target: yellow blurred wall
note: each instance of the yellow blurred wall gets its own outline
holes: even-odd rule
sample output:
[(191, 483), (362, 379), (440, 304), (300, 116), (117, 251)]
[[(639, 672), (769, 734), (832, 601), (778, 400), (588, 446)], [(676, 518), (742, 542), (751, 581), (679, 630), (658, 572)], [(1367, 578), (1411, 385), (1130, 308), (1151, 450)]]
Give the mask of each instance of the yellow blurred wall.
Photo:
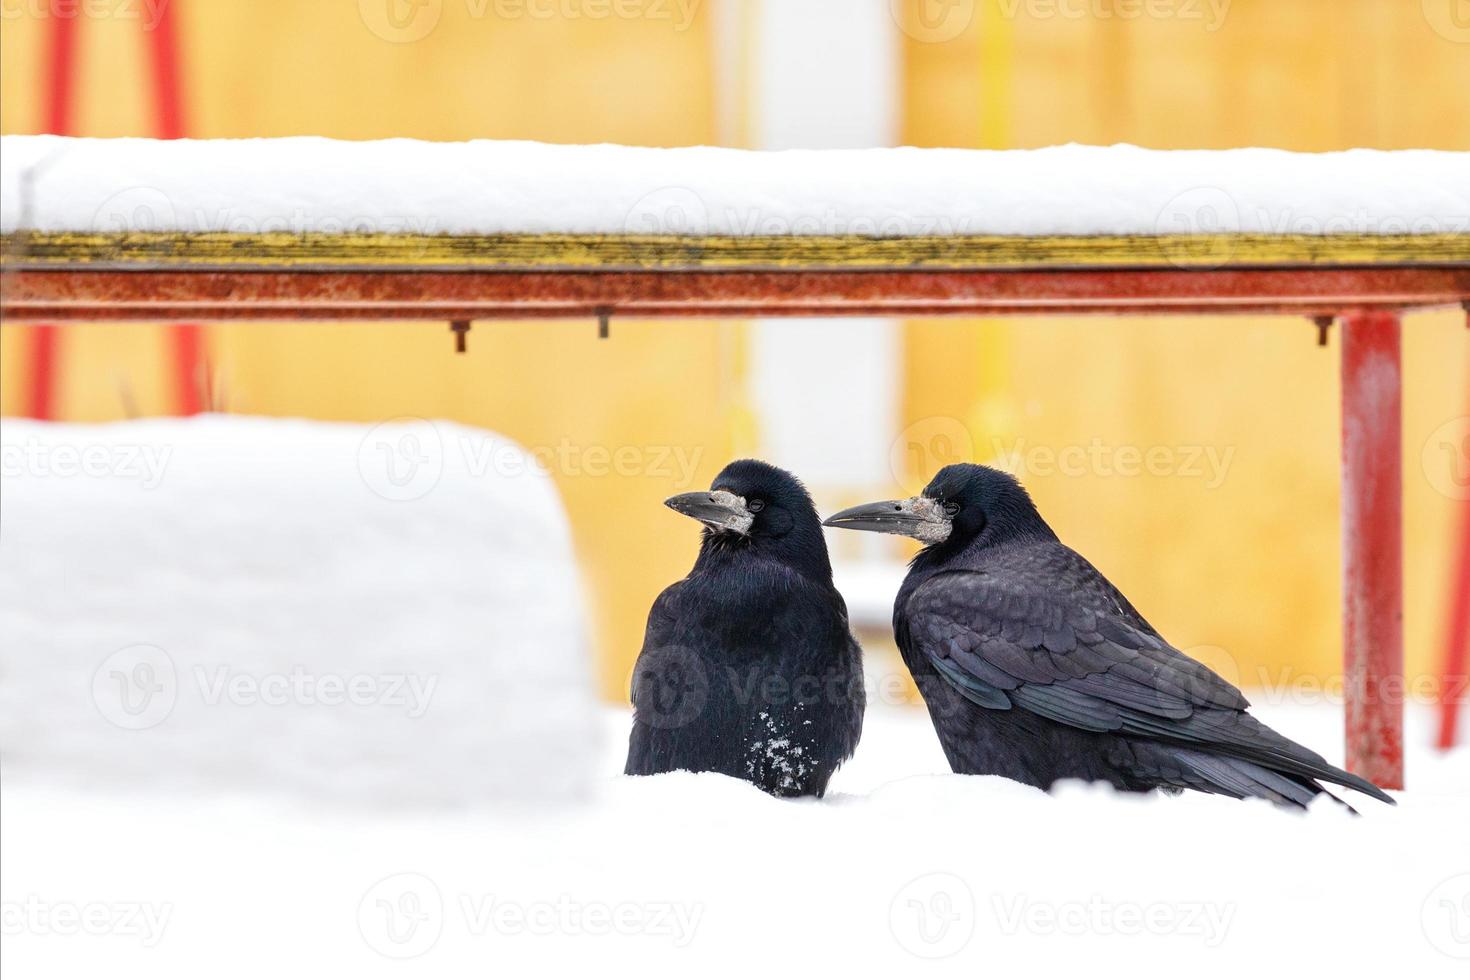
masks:
[[(938, 463), (949, 448), (967, 445), (980, 460), (1019, 445), (1034, 463), (1075, 446), (1114, 462), (1131, 450), (1168, 449), (1174, 470), (1163, 476), (1033, 474), (1027, 481), (1061, 535), (1100, 564), (1171, 638), (1248, 683), (1284, 670), (1329, 677), (1338, 670), (1337, 360), (1300, 321), (1256, 318), (912, 323), (906, 326), (902, 429), (931, 451), (910, 458)], [(1114, 16), (1040, 16), (1053, 5), (959, 3), (964, 29), (936, 33), (910, 17), (904, 43), (904, 140), (921, 145), (1034, 146), (1070, 140), (1165, 147), (1263, 145), (1315, 151), (1352, 146), (1470, 148), (1470, 46), (1434, 31), (1419, 0), (1233, 0), (1221, 20), (1121, 18), (1110, 0), (1068, 6)], [(659, 16), (594, 18), (572, 3), (552, 17), (496, 14), (531, 7), (455, 0), (427, 4), (440, 18), (421, 39), (380, 19), (385, 1), (172, 0), (184, 30), (189, 131), (200, 138), (316, 134), (338, 137), (507, 138), (676, 145), (729, 139), (731, 94), (718, 90), (714, 0), (644, 4)], [(534, 447), (677, 447), (699, 459), (693, 483), (705, 484), (730, 455), (751, 445), (737, 324), (619, 322), (604, 343), (590, 323), (477, 323), (467, 357), (451, 357), (444, 324), (246, 324), (209, 327), (210, 361), (228, 411), (341, 419), (446, 416), (489, 427)], [(558, 473), (595, 605), (606, 692), (621, 697), (652, 596), (689, 567), (696, 537), (667, 518), (658, 501), (683, 487), (671, 473), (599, 477)], [(1406, 325), (1405, 479), (1410, 673), (1429, 671), (1440, 635), (1453, 504), (1421, 465), (1421, 451), (1436, 429), (1466, 412), (1468, 338), (1460, 314), (1412, 316)], [(129, 398), (143, 414), (169, 410), (162, 329), (148, 324), (67, 327), (59, 404), (64, 419), (117, 419)], [(79, 134), (148, 135), (152, 130), (139, 21), (105, 15), (85, 19)], [(0, 129), (9, 134), (38, 131), (44, 24), (20, 7), (0, 25)], [(0, 331), (0, 412), (15, 413), (26, 400), (25, 329)], [(1229, 459), (1221, 478), (1190, 476), (1192, 452)]]

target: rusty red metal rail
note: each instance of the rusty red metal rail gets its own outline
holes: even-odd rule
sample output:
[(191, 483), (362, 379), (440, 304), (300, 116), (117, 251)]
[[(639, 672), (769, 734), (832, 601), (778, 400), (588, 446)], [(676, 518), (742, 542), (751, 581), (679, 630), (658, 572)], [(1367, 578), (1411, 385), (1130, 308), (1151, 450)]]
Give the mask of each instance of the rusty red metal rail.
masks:
[(234, 270), (94, 269), (74, 266), (64, 269), (18, 268), (7, 273), (0, 310), (6, 318), (33, 320), (202, 319), (427, 319), (627, 317), (715, 317), (1143, 314), (1276, 314), (1334, 316), (1347, 309), (1406, 309), (1453, 305), (1470, 301), (1470, 266), (1267, 269), (897, 270), (586, 271)]

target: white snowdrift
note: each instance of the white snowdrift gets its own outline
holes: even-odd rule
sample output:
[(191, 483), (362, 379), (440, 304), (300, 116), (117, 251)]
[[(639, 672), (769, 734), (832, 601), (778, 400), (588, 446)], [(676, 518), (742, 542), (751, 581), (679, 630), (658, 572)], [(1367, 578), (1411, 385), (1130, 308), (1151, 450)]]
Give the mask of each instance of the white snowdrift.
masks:
[(1470, 232), (1470, 152), (1361, 150), (1311, 155), (1268, 149), (1173, 151), (1071, 145), (1032, 150), (887, 149), (748, 151), (702, 147), (671, 149), (484, 141), (438, 144), (402, 139), (358, 143), (309, 138), (192, 141), (6, 136), (0, 143), (0, 226), (4, 231), (381, 232), (432, 234), (555, 233), (773, 235), (1149, 235), (1210, 232), (1408, 234)]
[[(997, 778), (950, 775), (923, 713), (873, 706), (856, 758), (838, 774), (826, 801), (782, 802), (718, 774), (617, 777), (629, 716), (611, 710), (603, 789), (588, 807), (549, 814), (467, 813), (403, 818), (264, 809), (214, 800), (123, 800), (8, 783), (0, 840), (0, 890), (7, 904), (0, 967), (6, 977), (355, 977), (788, 977), (1139, 978), (1346, 977), (1463, 978), (1470, 953), (1470, 755), (1437, 758), (1425, 750), (1428, 717), (1410, 715), (1410, 789), (1395, 809), (1364, 800), (1359, 820), (1328, 803), (1303, 816), (1215, 797), (1121, 797), (1098, 787), (1069, 786), (1054, 797)], [(1282, 730), (1331, 754), (1341, 737), (1341, 708), (1261, 706), (1260, 714)], [(94, 933), (47, 919), (76, 909), (96, 915)]]
[(0, 524), (0, 745), (6, 776), (135, 789), (248, 791), (415, 806), (579, 796), (597, 757), (583, 606), (566, 521), (554, 488), (519, 447), (486, 431), (414, 420), (370, 426), (226, 417), (82, 426), (3, 421)]

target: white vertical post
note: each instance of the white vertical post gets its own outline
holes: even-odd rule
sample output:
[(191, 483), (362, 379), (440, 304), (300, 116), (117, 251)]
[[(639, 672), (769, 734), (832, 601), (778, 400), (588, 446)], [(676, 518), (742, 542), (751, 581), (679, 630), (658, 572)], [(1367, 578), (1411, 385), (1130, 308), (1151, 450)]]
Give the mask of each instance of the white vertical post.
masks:
[[(752, 331), (751, 378), (763, 449), (771, 461), (799, 472), (820, 499), (867, 491), (886, 492), (894, 479), (888, 460), (898, 416), (900, 348), (897, 324), (887, 319), (810, 319), (763, 321)], [(755, 147), (764, 150), (880, 147), (893, 145), (898, 134), (899, 36), (887, 0), (764, 0), (753, 18), (750, 130)]]

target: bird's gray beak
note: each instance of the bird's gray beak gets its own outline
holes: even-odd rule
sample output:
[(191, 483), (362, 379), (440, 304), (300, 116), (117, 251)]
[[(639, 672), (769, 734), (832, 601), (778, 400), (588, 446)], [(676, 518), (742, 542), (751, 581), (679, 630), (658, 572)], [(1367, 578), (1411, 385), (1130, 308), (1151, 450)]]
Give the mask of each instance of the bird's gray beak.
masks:
[(947, 539), (951, 531), (951, 521), (937, 501), (920, 495), (903, 500), (878, 501), (850, 508), (833, 515), (823, 522), (825, 526), (903, 535), (914, 538), (926, 544), (935, 544)]
[(691, 492), (674, 496), (665, 501), (666, 506), (680, 513), (698, 520), (714, 531), (730, 531), (743, 535), (748, 535), (755, 517), (747, 508), (744, 498), (723, 490)]

